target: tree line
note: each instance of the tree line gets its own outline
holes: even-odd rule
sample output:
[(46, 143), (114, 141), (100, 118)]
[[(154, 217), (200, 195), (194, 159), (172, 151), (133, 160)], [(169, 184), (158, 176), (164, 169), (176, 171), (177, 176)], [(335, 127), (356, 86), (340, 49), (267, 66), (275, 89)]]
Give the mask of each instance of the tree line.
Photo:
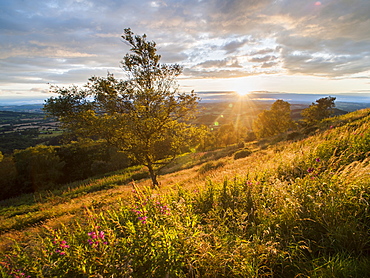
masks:
[(0, 185), (1, 189), (0, 194), (0, 200), (20, 195), (21, 194), (54, 189), (60, 185), (72, 182), (78, 180), (82, 180), (92, 176), (122, 169), (129, 166), (131, 162), (125, 154), (101, 141), (83, 140), (85, 141), (75, 141), (59, 146), (52, 146), (40, 145), (22, 150), (15, 150), (12, 155), (2, 155), (0, 152)]
[(265, 110), (257, 116), (257, 119), (253, 123), (253, 131), (257, 138), (261, 138), (270, 137), (291, 130), (295, 130), (299, 128), (303, 128), (315, 125), (322, 120), (333, 115), (335, 104), (334, 102), (336, 97), (327, 97), (318, 99), (307, 108), (302, 110), (301, 114), (303, 118), (300, 122), (293, 122), (291, 115), (290, 104), (287, 102), (282, 100), (278, 100), (273, 103), (270, 110)]

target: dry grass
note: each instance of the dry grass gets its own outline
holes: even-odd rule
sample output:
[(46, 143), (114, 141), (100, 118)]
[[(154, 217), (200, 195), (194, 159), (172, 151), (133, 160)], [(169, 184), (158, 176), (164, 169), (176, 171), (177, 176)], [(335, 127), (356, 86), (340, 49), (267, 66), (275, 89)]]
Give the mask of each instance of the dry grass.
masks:
[[(139, 191), (147, 192), (151, 180), (145, 179), (127, 183), (127, 173), (118, 174), (81, 183), (61, 191), (42, 195), (28, 196), (13, 200), (17, 205), (3, 205), (0, 216), (1, 229), (0, 250), (4, 252), (12, 249), (12, 242), (27, 243), (31, 235), (42, 235), (47, 239), (49, 230), (60, 229), (68, 235), (68, 226), (79, 231), (81, 235), (69, 235), (68, 242), (86, 237), (83, 225), (87, 225), (86, 212), (91, 210), (96, 217), (105, 223), (105, 228), (111, 232), (110, 236), (119, 238), (120, 233), (125, 233), (121, 243), (144, 260), (153, 253), (169, 255), (168, 250), (162, 254), (162, 244), (168, 244), (177, 255), (185, 255), (188, 265), (170, 271), (187, 269), (189, 277), (215, 277), (222, 271), (225, 275), (251, 277), (273, 276), (280, 277), (351, 277), (359, 277), (368, 270), (367, 264), (370, 260), (367, 255), (370, 250), (370, 237), (367, 231), (370, 224), (368, 210), (370, 190), (370, 124), (369, 109), (324, 121), (315, 135), (296, 142), (280, 142), (258, 151), (256, 142), (253, 146), (254, 153), (247, 157), (235, 160), (231, 157), (218, 152), (185, 155), (167, 169), (159, 178), (161, 184), (160, 188), (136, 199)], [(153, 214), (153, 231), (139, 225), (133, 233), (132, 227), (122, 226), (121, 221), (133, 221), (130, 208), (133, 203)], [(158, 201), (171, 203), (171, 219), (168, 223), (155, 213)], [(154, 273), (167, 264), (159, 258), (153, 257), (159, 267), (151, 266)], [(145, 273), (144, 266), (137, 263), (137, 271)], [(152, 239), (158, 240), (158, 246), (149, 247)], [(134, 239), (148, 241), (137, 246)]]

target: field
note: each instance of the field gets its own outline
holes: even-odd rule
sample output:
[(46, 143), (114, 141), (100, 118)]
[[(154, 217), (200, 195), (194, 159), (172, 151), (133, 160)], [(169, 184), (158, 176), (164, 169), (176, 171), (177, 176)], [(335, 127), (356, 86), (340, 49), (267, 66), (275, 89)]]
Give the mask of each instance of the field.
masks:
[(34, 146), (37, 144), (48, 142), (49, 138), (61, 135), (61, 131), (58, 123), (54, 120), (45, 118), (44, 114), (40, 113), (4, 111), (0, 111), (0, 151), (9, 154), (15, 149), (24, 149), (30, 146)]
[[(137, 167), (65, 186), (56, 191), (38, 193), (0, 202), (1, 277), (368, 277), (370, 272), (370, 110), (367, 109), (324, 120), (312, 133), (294, 141), (288, 141), (283, 137), (248, 143), (249, 156), (239, 159), (234, 155), (241, 151), (234, 147), (211, 152), (185, 154), (168, 167), (159, 178), (160, 188), (152, 189), (143, 169)], [(135, 182), (128, 182), (133, 176), (144, 178)]]

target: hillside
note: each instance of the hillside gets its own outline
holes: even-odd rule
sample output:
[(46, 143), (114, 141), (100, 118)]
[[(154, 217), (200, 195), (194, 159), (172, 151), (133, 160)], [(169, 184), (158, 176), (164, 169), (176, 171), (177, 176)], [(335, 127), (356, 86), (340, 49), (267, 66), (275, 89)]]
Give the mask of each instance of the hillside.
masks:
[(58, 191), (23, 196), (15, 199), (0, 202), (1, 260), (1, 277), (77, 277), (367, 277), (370, 272), (370, 215), (369, 211), (370, 193), (370, 108), (327, 119), (305, 134), (294, 135), (295, 141), (283, 140), (289, 136), (251, 143), (245, 147), (252, 152), (246, 158), (234, 159), (234, 153), (242, 151), (231, 147), (220, 151), (186, 154), (175, 161), (160, 178), (161, 187), (155, 190), (149, 188), (149, 182), (140, 166), (106, 176), (68, 185)]

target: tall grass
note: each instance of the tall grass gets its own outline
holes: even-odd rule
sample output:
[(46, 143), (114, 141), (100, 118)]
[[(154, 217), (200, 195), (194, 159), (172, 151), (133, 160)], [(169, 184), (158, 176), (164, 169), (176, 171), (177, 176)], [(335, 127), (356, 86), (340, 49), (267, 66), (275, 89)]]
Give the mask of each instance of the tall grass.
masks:
[(164, 190), (155, 190), (133, 183), (133, 192), (121, 199), (116, 196), (110, 207), (102, 207), (92, 203), (79, 210), (80, 216), (56, 229), (44, 224), (41, 233), (30, 235), (22, 241), (16, 241), (1, 256), (1, 277), (328, 277), (368, 277), (370, 272), (370, 216), (369, 212), (370, 192), (370, 136), (369, 111), (365, 110), (325, 121), (317, 135), (292, 143), (280, 143), (261, 152), (255, 152), (248, 157), (236, 160), (224, 160), (213, 167), (203, 165), (199, 167), (199, 178), (209, 174), (208, 181), (202, 185), (179, 186)]

